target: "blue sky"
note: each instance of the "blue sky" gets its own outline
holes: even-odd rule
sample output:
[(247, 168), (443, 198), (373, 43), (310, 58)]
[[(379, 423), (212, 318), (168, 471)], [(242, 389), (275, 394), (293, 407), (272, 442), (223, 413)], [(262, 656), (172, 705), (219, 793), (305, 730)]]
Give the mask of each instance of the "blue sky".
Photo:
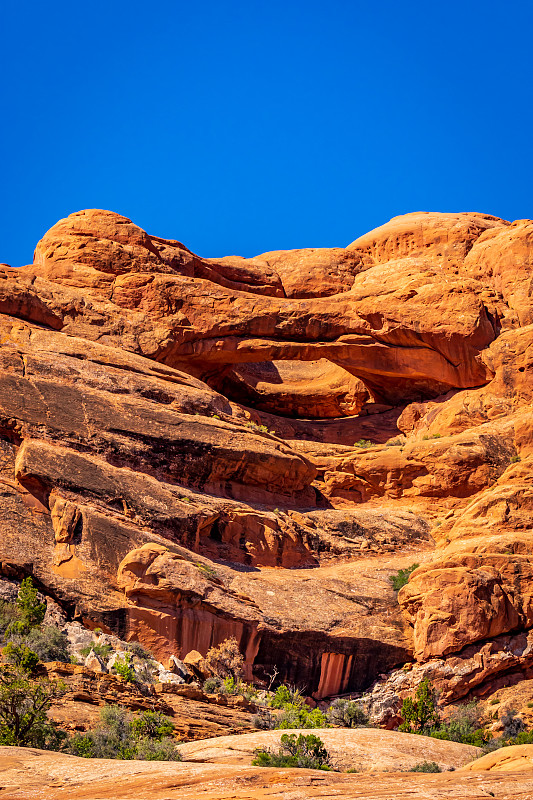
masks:
[(55, 221), (81, 208), (106, 208), (122, 213), (154, 235), (179, 239), (201, 255), (256, 254), (271, 249), (343, 245), (393, 216), (415, 210), (481, 211), (512, 219), (532, 217), (533, 3), (529, 0), (440, 2), (270, 0), (183, 2), (94, 1), (89, 4), (57, 2), (4, 3), (0, 25), (1, 123), (0, 260), (16, 266), (30, 262), (36, 242)]

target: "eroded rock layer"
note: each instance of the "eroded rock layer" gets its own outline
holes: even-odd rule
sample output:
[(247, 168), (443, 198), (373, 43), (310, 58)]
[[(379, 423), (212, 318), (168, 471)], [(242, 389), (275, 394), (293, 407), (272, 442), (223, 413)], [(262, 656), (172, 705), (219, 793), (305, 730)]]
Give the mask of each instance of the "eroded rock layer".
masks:
[[(177, 241), (151, 236), (126, 218), (108, 211), (90, 210), (73, 214), (53, 227), (37, 245), (33, 265), (0, 271), (0, 481), (4, 505), (1, 524), (0, 569), (5, 577), (29, 575), (73, 617), (144, 643), (160, 657), (206, 650), (231, 635), (239, 639), (249, 677), (273, 676), (304, 686), (317, 698), (366, 688), (381, 674), (414, 658), (435, 675), (446, 697), (465, 696), (498, 679), (500, 687), (521, 669), (531, 675), (528, 632), (533, 626), (532, 506), (533, 424), (533, 222), (510, 222), (482, 214), (411, 214), (396, 218), (344, 248), (268, 252), (254, 258), (200, 258)], [(417, 562), (420, 566), (397, 596), (390, 575)], [(464, 666), (462, 687), (454, 680), (451, 659)], [(504, 655), (524, 636), (523, 654)]]

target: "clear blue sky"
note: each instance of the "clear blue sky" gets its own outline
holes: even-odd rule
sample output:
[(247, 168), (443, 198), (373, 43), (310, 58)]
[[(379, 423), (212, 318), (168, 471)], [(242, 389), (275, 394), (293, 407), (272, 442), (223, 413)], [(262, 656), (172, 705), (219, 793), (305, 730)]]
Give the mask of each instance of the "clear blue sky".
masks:
[(533, 216), (533, 57), (532, 52), (533, 4), (532, 0), (418, 2), (342, 0), (238, 0), (172, 1), (12, 2), (3, 5), (0, 30), (1, 106), (0, 260), (17, 266), (31, 261), (35, 243), (56, 220), (82, 208), (95, 207), (119, 211), (155, 235), (180, 239), (201, 255), (253, 255), (269, 249), (343, 245), (392, 216), (414, 210), (476, 210), (514, 219)]

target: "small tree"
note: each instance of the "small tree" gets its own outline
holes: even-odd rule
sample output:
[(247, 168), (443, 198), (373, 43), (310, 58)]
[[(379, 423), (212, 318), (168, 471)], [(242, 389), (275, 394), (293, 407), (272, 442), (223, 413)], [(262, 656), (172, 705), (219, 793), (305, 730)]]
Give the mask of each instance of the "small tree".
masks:
[(46, 611), (46, 603), (41, 603), (38, 599), (38, 590), (34, 587), (32, 577), (30, 576), (23, 580), (19, 589), (16, 602), (22, 621), (28, 630), (42, 624)]
[(50, 707), (53, 699), (63, 693), (64, 688), (61, 684), (45, 679), (33, 680), (22, 667), (14, 665), (5, 665), (0, 667), (0, 744), (25, 746), (30, 745), (45, 747), (47, 740), (54, 735), (55, 729), (48, 721), (46, 713)]
[(233, 637), (225, 640), (217, 647), (213, 647), (208, 650), (205, 660), (208, 670), (215, 675), (221, 678), (231, 677), (237, 680), (242, 676), (243, 672), (244, 658), (240, 651), (237, 640)]
[(426, 733), (439, 724), (439, 717), (436, 702), (436, 693), (434, 688), (427, 678), (421, 681), (416, 690), (414, 698), (405, 698), (402, 704), (401, 715), (404, 721), (399, 727), (399, 731), (415, 733)]

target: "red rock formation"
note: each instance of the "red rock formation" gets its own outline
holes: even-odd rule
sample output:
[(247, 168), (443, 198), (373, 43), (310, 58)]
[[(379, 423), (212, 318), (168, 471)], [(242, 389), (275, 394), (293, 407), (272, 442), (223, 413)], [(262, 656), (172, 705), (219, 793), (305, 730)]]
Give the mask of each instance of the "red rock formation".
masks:
[[(238, 637), (250, 675), (265, 676), (277, 667), (281, 678), (306, 686), (316, 697), (365, 687), (382, 672), (415, 654), (422, 667), (439, 659), (445, 666), (476, 647), (487, 665), (462, 683), (468, 695), (528, 663), (528, 656), (488, 658), (485, 648), (533, 628), (530, 566), (533, 444), (533, 301), (531, 295), (531, 221), (508, 222), (482, 214), (411, 214), (399, 217), (343, 248), (269, 252), (251, 259), (198, 257), (179, 242), (151, 236), (127, 219), (111, 212), (93, 210), (76, 213), (54, 226), (36, 246), (34, 265), (15, 270), (3, 265), (0, 274), (0, 472), (4, 502), (0, 573), (19, 577), (29, 573), (74, 616), (145, 642), (160, 655), (206, 649), (232, 634)], [(396, 601), (388, 576), (413, 562), (422, 563)], [(441, 667), (443, 696), (454, 696), (452, 674)]]

